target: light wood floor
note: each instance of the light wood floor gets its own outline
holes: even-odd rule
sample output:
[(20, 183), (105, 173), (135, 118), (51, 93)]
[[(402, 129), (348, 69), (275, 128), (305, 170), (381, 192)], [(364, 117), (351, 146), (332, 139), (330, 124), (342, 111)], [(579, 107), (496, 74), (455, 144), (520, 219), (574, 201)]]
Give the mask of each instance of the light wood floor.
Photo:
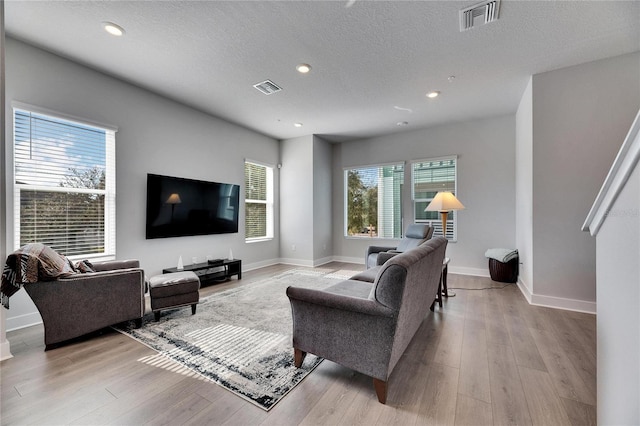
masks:
[[(391, 376), (387, 405), (378, 404), (370, 378), (328, 361), (324, 362), (268, 413), (221, 387), (194, 376), (171, 362), (159, 360), (154, 351), (126, 336), (109, 330), (51, 351), (44, 352), (42, 325), (7, 333), (14, 358), (0, 362), (1, 394), (0, 416), (2, 424), (113, 424), (130, 425), (153, 424), (226, 424), (249, 425), (342, 424), (381, 425), (398, 424), (469, 425), (510, 424), (587, 425), (596, 424), (596, 323), (593, 315), (530, 306), (513, 284), (501, 289), (481, 290), (456, 290), (457, 296), (445, 300), (443, 308), (427, 315), (421, 327)], [(255, 281), (290, 268), (279, 265), (245, 273), (242, 280), (202, 288), (202, 296)], [(449, 287), (477, 288), (503, 286), (488, 279), (449, 274)], [(354, 265), (332, 263), (322, 268), (359, 269)]]

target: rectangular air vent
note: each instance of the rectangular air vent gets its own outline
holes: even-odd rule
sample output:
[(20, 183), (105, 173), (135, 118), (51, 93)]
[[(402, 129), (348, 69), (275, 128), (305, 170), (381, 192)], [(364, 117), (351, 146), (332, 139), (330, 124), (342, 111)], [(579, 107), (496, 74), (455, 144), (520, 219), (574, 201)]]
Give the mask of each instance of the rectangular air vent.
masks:
[(278, 92), (282, 90), (282, 88), (277, 85), (273, 82), (269, 80), (266, 80), (262, 82), (254, 85), (252, 86), (256, 88), (256, 89), (263, 93), (263, 94), (268, 95)]
[(460, 23), (460, 31), (466, 31), (476, 26), (483, 25), (496, 20), (499, 18), (500, 2), (502, 0), (494, 0), (492, 1), (486, 1), (469, 7), (459, 11)]

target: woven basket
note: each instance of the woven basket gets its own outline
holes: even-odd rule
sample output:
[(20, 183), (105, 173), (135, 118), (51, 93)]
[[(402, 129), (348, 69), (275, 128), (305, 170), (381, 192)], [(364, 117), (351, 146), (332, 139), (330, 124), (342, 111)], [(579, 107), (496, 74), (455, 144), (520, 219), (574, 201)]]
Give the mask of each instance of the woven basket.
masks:
[(494, 281), (509, 283), (513, 283), (517, 282), (518, 272), (518, 257), (517, 257), (505, 263), (503, 263), (495, 259), (489, 258), (489, 268), (491, 279)]

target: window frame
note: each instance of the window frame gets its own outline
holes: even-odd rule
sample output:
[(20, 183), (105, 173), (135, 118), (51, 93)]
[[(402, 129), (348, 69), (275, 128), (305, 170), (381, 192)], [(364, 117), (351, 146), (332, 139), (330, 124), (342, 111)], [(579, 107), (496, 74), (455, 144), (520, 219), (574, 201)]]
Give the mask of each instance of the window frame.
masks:
[[(445, 161), (454, 161), (454, 171), (453, 175), (454, 179), (454, 187), (451, 192), (457, 197), (458, 189), (457, 190), (458, 180), (457, 172), (458, 170), (458, 155), (451, 155), (446, 156), (414, 160), (411, 161), (411, 196), (415, 223), (427, 223), (434, 226), (434, 236), (441, 235), (441, 219), (418, 219), (416, 216), (416, 203), (426, 203), (427, 206), (433, 199), (428, 197), (416, 199), (415, 189), (415, 165), (421, 163)], [(453, 211), (449, 213), (447, 220), (447, 235), (446, 237), (449, 242), (457, 242), (457, 211)], [(452, 228), (449, 232), (449, 223), (451, 223)]]
[[(388, 240), (401, 239), (404, 233), (404, 216), (403, 195), (404, 191), (403, 189), (406, 176), (406, 161), (398, 161), (388, 163), (343, 167), (343, 200), (344, 204), (343, 213), (343, 238), (348, 239)], [(397, 206), (399, 210), (399, 217), (400, 223), (398, 232), (398, 236), (388, 237), (378, 235), (377, 230), (375, 236), (355, 235), (349, 235), (349, 215), (348, 208), (349, 204), (348, 199), (348, 172), (356, 170), (379, 169), (385, 167), (402, 167), (402, 179), (401, 186), (398, 193), (399, 198)]]
[[(250, 243), (273, 240), (274, 236), (274, 167), (273, 165), (249, 159), (245, 159), (244, 164), (245, 172), (247, 164), (252, 164), (266, 169), (266, 200), (249, 199), (245, 190), (244, 198), (245, 216), (245, 243)], [(266, 205), (266, 235), (264, 236), (248, 238), (246, 229), (247, 225), (247, 203), (256, 204), (262, 204)], [(246, 177), (243, 188), (244, 190), (246, 187)]]
[[(13, 191), (13, 249), (18, 250), (21, 245), (21, 190), (29, 190), (66, 193), (71, 194), (92, 194), (104, 196), (104, 229), (103, 233), (104, 241), (103, 251), (98, 253), (87, 253), (66, 255), (69, 259), (74, 260), (88, 259), (95, 260), (114, 260), (116, 256), (116, 165), (115, 150), (117, 127), (87, 119), (54, 111), (49, 109), (14, 101), (12, 105), (12, 120), (13, 132), (11, 144), (11, 187)], [(64, 187), (18, 183), (16, 181), (17, 174), (16, 169), (17, 165), (16, 156), (16, 115), (18, 111), (24, 113), (44, 116), (53, 121), (86, 127), (95, 129), (105, 133), (105, 189), (95, 189)]]

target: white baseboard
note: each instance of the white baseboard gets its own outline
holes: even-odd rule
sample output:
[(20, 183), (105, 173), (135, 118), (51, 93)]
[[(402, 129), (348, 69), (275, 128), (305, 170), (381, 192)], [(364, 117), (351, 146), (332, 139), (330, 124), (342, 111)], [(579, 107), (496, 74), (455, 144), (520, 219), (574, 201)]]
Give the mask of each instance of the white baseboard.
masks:
[(313, 262), (313, 266), (315, 267), (319, 266), (324, 265), (333, 261), (333, 258), (330, 256), (322, 258), (318, 259), (315, 259)]
[(524, 282), (520, 278), (517, 283), (518, 287), (528, 302), (528, 303), (532, 305), (579, 312), (592, 314), (596, 314), (597, 303), (595, 302), (549, 296), (532, 293)]
[(363, 258), (353, 257), (337, 256), (333, 256), (331, 260), (337, 262), (350, 263), (364, 265), (364, 260)]
[(309, 267), (317, 267), (329, 263), (333, 261), (333, 257), (325, 257), (319, 259), (309, 260), (303, 259), (281, 258), (279, 259), (279, 263), (284, 264), (296, 266)]
[(312, 260), (301, 259), (285, 258), (280, 258), (278, 263), (295, 266), (310, 267), (314, 267), (314, 261)]
[(448, 273), (463, 275), (477, 276), (482, 277), (490, 277), (488, 270), (483, 268), (474, 268), (454, 266), (450, 266), (448, 269)]
[(0, 343), (0, 361), (4, 361), (5, 360), (13, 357), (13, 356), (10, 351), (10, 343), (6, 340), (4, 340), (4, 341)]
[(42, 319), (39, 312), (30, 313), (6, 319), (6, 330), (11, 331), (20, 329), (42, 323)]
[(243, 264), (242, 266), (242, 270), (243, 272), (248, 271), (250, 271), (261, 268), (276, 265), (280, 263), (281, 263), (279, 259), (272, 259), (264, 261), (248, 264)]
[(532, 304), (532, 296), (533, 296), (529, 288), (519, 276), (518, 278), (517, 285), (523, 295), (529, 304)]

